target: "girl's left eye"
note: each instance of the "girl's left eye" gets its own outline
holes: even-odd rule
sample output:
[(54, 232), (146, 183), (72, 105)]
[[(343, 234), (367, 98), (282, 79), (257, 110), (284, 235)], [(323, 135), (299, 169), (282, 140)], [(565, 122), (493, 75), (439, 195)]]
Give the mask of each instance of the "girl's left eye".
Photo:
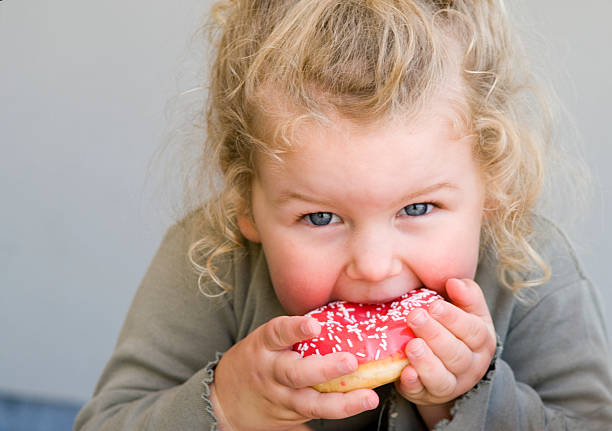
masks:
[(416, 203), (405, 206), (400, 212), (400, 215), (406, 215), (414, 217), (417, 216), (421, 216), (426, 214), (433, 210), (434, 206), (432, 203)]

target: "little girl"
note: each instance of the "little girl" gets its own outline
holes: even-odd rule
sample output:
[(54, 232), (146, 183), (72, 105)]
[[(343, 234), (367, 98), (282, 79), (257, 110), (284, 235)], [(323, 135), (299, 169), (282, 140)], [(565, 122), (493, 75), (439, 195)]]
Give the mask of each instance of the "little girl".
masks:
[[(549, 221), (536, 215), (547, 160), (557, 150), (547, 137), (546, 107), (534, 95), (521, 53), (511, 35), (502, 0), (226, 0), (214, 5), (216, 58), (212, 68), (205, 158), (208, 173), (222, 175), (221, 189), (168, 232), (135, 297), (114, 352), (91, 399), (76, 419), (76, 430), (423, 430), (567, 430), (612, 429), (612, 379), (607, 337), (597, 293), (583, 273), (565, 237)], [(300, 358), (291, 345), (317, 335), (321, 328), (302, 314), (334, 300), (380, 304), (422, 286), (436, 291), (448, 299), (427, 311), (414, 310), (406, 321), (417, 337), (405, 347), (410, 364), (394, 384), (342, 393), (319, 394), (311, 386), (354, 371), (357, 358), (346, 352)]]

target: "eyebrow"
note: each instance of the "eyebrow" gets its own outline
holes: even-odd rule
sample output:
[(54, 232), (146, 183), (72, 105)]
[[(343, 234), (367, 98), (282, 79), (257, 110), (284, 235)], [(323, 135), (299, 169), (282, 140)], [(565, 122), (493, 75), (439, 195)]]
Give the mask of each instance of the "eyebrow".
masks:
[[(281, 205), (293, 200), (298, 200), (310, 203), (327, 205), (331, 203), (331, 201), (321, 200), (299, 193), (299, 192), (283, 190), (274, 201), (277, 205)], [(457, 186), (449, 182), (444, 181), (436, 183), (419, 190), (417, 190), (401, 197), (401, 202), (411, 201), (421, 196), (435, 192), (442, 189), (458, 190)]]

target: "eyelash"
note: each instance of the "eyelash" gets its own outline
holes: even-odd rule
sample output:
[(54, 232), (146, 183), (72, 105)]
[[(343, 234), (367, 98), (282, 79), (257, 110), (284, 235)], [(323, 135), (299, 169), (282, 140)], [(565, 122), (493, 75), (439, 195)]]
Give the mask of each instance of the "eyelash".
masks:
[[(431, 213), (435, 209), (440, 207), (439, 203), (432, 201), (427, 202), (421, 202), (405, 205), (398, 213), (398, 215), (408, 207), (414, 205), (421, 205), (432, 206), (424, 214), (420, 215), (412, 215), (405, 214), (405, 216), (413, 218), (422, 217), (427, 215)], [(335, 213), (327, 211), (318, 211), (316, 212), (302, 213), (298, 218), (298, 221), (305, 221), (309, 225), (315, 227), (320, 227), (327, 226), (330, 224), (322, 225), (317, 225), (312, 223), (307, 220), (308, 216), (316, 214), (331, 214), (333, 219), (334, 216), (338, 217)]]

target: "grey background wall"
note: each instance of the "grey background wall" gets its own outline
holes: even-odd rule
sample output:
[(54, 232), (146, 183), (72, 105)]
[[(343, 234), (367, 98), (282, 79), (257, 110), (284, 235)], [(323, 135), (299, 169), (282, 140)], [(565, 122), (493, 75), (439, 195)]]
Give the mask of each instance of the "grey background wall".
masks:
[[(172, 216), (172, 194), (162, 194), (157, 186), (166, 182), (156, 170), (167, 160), (157, 152), (175, 126), (172, 101), (176, 95), (197, 85), (198, 60), (189, 41), (211, 1), (185, 0), (179, 3), (145, 0), (93, 2), (58, 0), (53, 2), (4, 0), (0, 6), (0, 391), (83, 402), (90, 396), (98, 376), (110, 354), (132, 296)], [(533, 35), (528, 38), (534, 58), (546, 66), (547, 76), (556, 86), (584, 141), (586, 154), (596, 176), (596, 199), (584, 209), (584, 223), (572, 232), (587, 271), (601, 289), (607, 310), (612, 309), (612, 292), (607, 271), (612, 250), (612, 235), (607, 226), (612, 198), (612, 176), (609, 169), (612, 151), (609, 129), (612, 94), (610, 43), (612, 32), (606, 18), (612, 14), (612, 3), (604, 0), (586, 0), (580, 4), (547, 0), (532, 2), (526, 0), (509, 3), (519, 23)]]

